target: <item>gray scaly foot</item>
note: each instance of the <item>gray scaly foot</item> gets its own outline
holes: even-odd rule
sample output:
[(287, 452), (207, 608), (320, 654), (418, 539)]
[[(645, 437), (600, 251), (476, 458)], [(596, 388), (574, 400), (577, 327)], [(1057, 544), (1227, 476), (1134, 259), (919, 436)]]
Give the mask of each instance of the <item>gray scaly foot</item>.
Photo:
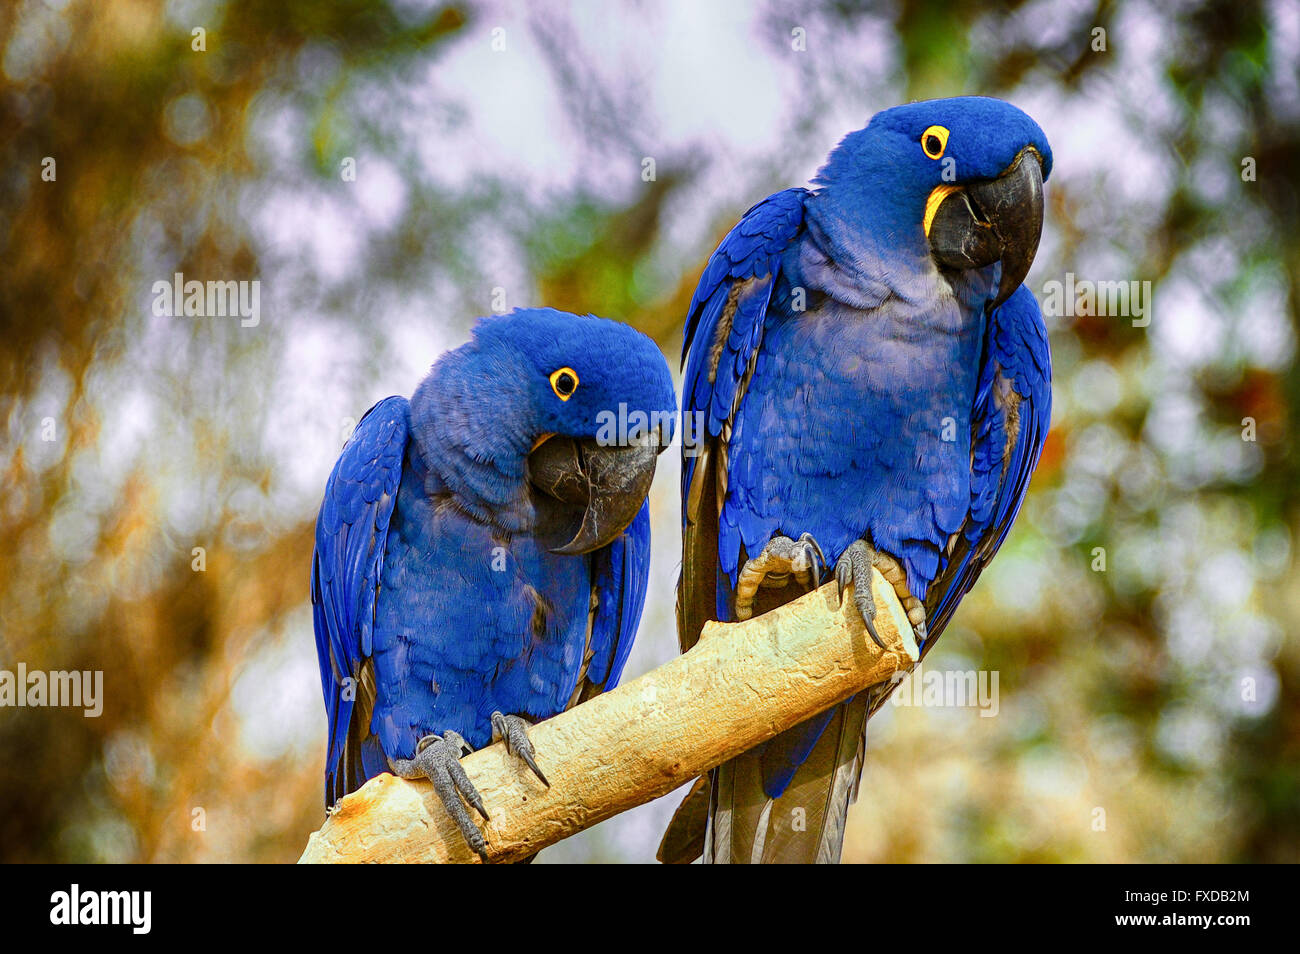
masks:
[(484, 863), (488, 862), (485, 838), (473, 820), (465, 804), (469, 803), (486, 821), (489, 817), (480, 796), (460, 763), (459, 759), (473, 751), (459, 734), (450, 730), (441, 735), (428, 735), (419, 740), (414, 759), (388, 759), (395, 775), (405, 779), (427, 778), (432, 784), (444, 807), (456, 823), (466, 841)]

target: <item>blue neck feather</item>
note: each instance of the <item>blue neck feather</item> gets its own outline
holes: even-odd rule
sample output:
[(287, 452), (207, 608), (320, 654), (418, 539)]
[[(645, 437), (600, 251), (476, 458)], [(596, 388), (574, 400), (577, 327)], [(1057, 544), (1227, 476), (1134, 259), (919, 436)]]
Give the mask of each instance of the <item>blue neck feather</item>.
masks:
[(476, 340), (442, 357), (411, 398), (411, 423), (414, 440), (430, 471), (425, 490), (431, 494), (449, 490), (463, 510), (478, 519), (513, 533), (530, 528), (536, 516), (526, 480), (526, 459), (530, 449), (527, 396), (511, 372), (509, 356), (486, 352)]

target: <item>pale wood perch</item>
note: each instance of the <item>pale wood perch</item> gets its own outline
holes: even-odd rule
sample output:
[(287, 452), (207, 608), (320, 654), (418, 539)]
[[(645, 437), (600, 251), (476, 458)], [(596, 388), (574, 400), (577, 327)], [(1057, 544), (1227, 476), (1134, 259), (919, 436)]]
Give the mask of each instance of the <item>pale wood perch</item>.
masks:
[[(891, 585), (876, 571), (873, 575), (877, 633), (890, 649), (882, 650), (869, 638), (848, 593), (840, 610), (833, 583), (762, 616), (737, 624), (709, 623), (695, 648), (661, 667), (536, 726), (530, 733), (540, 765), (552, 783), (547, 789), (498, 743), (473, 753), (462, 762), (492, 817), (482, 824), (491, 861), (516, 861), (619, 813), (662, 796), (709, 769), (867, 687), (910, 670), (915, 662), (899, 633), (911, 638), (911, 629)], [(312, 834), (299, 863), (396, 862), (478, 862), (428, 782), (409, 782), (385, 773), (340, 801), (321, 829)]]

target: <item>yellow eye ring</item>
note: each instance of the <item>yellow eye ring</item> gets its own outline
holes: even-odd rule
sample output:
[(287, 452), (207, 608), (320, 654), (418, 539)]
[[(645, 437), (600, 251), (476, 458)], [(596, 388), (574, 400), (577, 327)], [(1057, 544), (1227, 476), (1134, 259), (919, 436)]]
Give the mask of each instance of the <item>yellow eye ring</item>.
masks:
[(934, 160), (940, 159), (944, 154), (949, 136), (949, 130), (945, 127), (938, 125), (932, 125), (925, 130), (920, 139), (923, 150), (928, 157)]
[(576, 391), (579, 381), (577, 373), (571, 367), (564, 367), (552, 373), (549, 377), (552, 390), (561, 401), (568, 401)]

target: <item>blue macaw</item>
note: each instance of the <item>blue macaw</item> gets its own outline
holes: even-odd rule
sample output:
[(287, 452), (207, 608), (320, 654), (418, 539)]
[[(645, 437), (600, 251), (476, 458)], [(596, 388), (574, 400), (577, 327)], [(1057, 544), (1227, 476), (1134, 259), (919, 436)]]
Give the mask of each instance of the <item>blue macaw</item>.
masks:
[[(683, 411), (702, 431), (683, 445), (683, 565), (678, 597), (679, 635), (684, 650), (694, 644), (706, 619), (740, 620), (800, 596), (833, 566), (841, 598), (849, 592), (876, 642), (870, 581), (873, 565), (894, 585), (922, 651), (928, 649), (1004, 538), (1021, 504), (1049, 427), (1050, 363), (1045, 326), (1033, 295), (1023, 284), (1040, 238), (1051, 152), (1041, 128), (1021, 110), (993, 98), (965, 97), (908, 104), (883, 111), (834, 149), (812, 185), (775, 193), (749, 210), (708, 261), (691, 304), (685, 333)], [(870, 689), (718, 768), (693, 788), (664, 837), (660, 859), (740, 863), (839, 860), (849, 802), (856, 796), (868, 717), (893, 687)]]
[(527, 720), (544, 720), (617, 683), (631, 647), (645, 600), (650, 541), (647, 495), (658, 454), (671, 438), (676, 406), (670, 371), (656, 344), (626, 324), (535, 308), (480, 320), (469, 343), (440, 357), (410, 400), (394, 396), (378, 402), (360, 421), (332, 471), (318, 516), (311, 576), (314, 623), (328, 727), (325, 793), (326, 807), (380, 773), (429, 778), (471, 846), (486, 861), (485, 842), (461, 798), (487, 815), (458, 758), (498, 737), (545, 782), (526, 732)]

